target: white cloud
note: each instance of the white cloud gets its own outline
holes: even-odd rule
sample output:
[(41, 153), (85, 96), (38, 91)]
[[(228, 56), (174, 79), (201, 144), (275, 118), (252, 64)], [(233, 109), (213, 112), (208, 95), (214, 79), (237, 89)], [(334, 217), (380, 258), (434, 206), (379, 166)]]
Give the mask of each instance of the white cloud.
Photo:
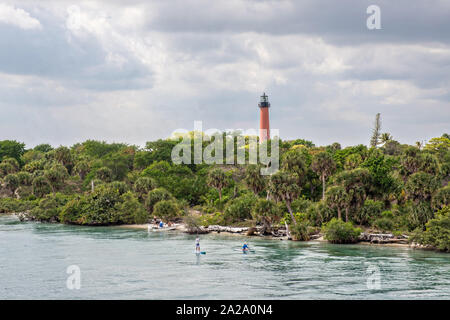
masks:
[(31, 29), (41, 29), (42, 26), (39, 20), (33, 17), (26, 11), (20, 8), (16, 8), (12, 6), (4, 4), (0, 4), (0, 23), (4, 23), (16, 26), (20, 28), (28, 30)]

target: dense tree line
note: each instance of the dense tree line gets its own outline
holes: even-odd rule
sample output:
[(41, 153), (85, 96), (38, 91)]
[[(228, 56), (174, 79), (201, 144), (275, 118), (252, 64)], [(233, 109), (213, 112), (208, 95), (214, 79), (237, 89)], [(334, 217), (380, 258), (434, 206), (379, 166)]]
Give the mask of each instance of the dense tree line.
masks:
[[(164, 220), (178, 219), (194, 211), (202, 213), (196, 219), (202, 224), (232, 224), (252, 226), (256, 223), (263, 226), (263, 232), (270, 233), (272, 229), (288, 225), (295, 238), (307, 240), (310, 234), (322, 228), (329, 231), (329, 241), (340, 229), (349, 238), (341, 242), (354, 241), (355, 224), (362, 228), (393, 232), (397, 234), (415, 232), (415, 238), (424, 243), (433, 242), (427, 232), (436, 236), (436, 230), (440, 229), (439, 247), (448, 250), (450, 239), (448, 221), (448, 208), (450, 196), (450, 138), (447, 134), (432, 139), (425, 145), (405, 145), (394, 140), (390, 134), (379, 132), (378, 116), (370, 148), (362, 145), (343, 148), (337, 143), (327, 146), (318, 147), (306, 140), (280, 141), (280, 171), (270, 176), (260, 175), (261, 165), (234, 165), (174, 164), (171, 160), (172, 149), (179, 141), (170, 139), (148, 142), (145, 148), (118, 143), (109, 143), (89, 140), (69, 147), (62, 146), (54, 148), (46, 143), (27, 150), (23, 143), (8, 140), (0, 141), (0, 212), (26, 211), (35, 220), (91, 225), (143, 223), (156, 216)], [(204, 150), (210, 142), (203, 142)], [(248, 144), (246, 150), (248, 160)]]

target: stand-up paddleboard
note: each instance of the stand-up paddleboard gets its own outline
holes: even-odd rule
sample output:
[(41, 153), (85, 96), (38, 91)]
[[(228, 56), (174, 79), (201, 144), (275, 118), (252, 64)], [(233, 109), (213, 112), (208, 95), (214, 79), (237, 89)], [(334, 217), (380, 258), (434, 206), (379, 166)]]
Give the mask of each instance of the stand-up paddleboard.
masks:
[(196, 252), (194, 250), (194, 253), (198, 255), (202, 254), (205, 255), (206, 253), (206, 251)]
[(249, 249), (245, 250), (241, 247), (233, 249), (240, 252), (241, 252), (245, 254), (246, 253), (255, 253), (255, 250), (253, 249)]

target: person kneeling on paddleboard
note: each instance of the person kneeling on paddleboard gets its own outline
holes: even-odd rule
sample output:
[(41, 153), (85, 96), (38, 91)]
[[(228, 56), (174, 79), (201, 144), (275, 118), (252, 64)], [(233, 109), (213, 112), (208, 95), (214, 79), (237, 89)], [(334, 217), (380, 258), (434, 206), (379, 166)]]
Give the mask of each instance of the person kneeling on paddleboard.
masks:
[(242, 248), (243, 251), (249, 251), (249, 248), (247, 242), (245, 242)]

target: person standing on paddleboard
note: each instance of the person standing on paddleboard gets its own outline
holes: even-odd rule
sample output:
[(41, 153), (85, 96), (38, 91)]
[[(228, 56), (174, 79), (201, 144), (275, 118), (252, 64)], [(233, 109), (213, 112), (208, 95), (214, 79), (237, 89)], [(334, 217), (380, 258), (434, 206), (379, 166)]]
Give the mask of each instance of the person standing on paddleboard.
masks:
[(197, 237), (195, 241), (195, 247), (196, 253), (200, 253), (200, 242), (199, 244), (200, 240), (198, 236)]

